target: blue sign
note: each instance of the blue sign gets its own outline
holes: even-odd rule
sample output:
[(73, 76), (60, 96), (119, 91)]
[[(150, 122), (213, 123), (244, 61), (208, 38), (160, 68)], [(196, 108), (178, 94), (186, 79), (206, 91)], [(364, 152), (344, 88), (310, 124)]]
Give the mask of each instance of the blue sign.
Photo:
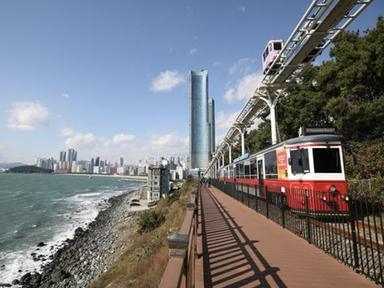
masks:
[(247, 159), (249, 157), (249, 153), (246, 153), (233, 160), (233, 163), (236, 163), (243, 160)]

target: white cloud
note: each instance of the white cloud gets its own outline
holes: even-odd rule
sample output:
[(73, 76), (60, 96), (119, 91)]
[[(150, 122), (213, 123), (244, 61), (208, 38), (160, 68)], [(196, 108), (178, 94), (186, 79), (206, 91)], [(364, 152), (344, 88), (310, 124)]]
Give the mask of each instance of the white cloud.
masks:
[(251, 97), (252, 96), (254, 91), (260, 82), (263, 76), (261, 72), (257, 73), (254, 73), (248, 74), (244, 76), (239, 80), (238, 80), (235, 88), (231, 87), (227, 90), (224, 96), (225, 101), (228, 103), (232, 103), (236, 101), (240, 101), (245, 100)]
[(197, 49), (196, 48), (193, 48), (189, 50), (189, 53), (192, 57), (195, 53), (196, 55)]
[(96, 144), (97, 140), (98, 140), (93, 133), (73, 133), (66, 139), (64, 144), (66, 148), (70, 148), (89, 147), (94, 147), (92, 146)]
[(225, 137), (226, 136), (226, 132), (224, 133), (223, 133), (216, 135), (216, 139), (215, 140), (216, 146), (220, 145)]
[(172, 134), (166, 134), (164, 135), (156, 135), (152, 137), (152, 139), (151, 144), (157, 146), (157, 147), (176, 148), (182, 146), (184, 147), (188, 145), (188, 139), (180, 137), (176, 135)]
[(123, 133), (119, 134), (118, 134), (113, 137), (113, 143), (125, 143), (133, 141), (135, 139), (135, 135), (130, 134), (126, 134)]
[(247, 74), (255, 68), (256, 59), (246, 58), (242, 58), (240, 59), (230, 67), (228, 71), (230, 75), (232, 75), (236, 73), (245, 74)]
[(188, 138), (184, 138), (174, 134), (166, 134), (162, 135), (153, 135), (149, 145), (146, 150), (149, 155), (158, 157), (163, 156), (168, 157), (166, 156), (179, 155), (184, 155), (188, 153), (189, 142)]
[(218, 111), (216, 117), (216, 124), (218, 128), (226, 129), (230, 128), (236, 119), (240, 112), (241, 111), (236, 111), (227, 115), (222, 111)]
[(69, 99), (70, 97), (71, 96), (67, 93), (63, 93), (62, 96), (63, 97), (66, 99)]
[(76, 132), (71, 128), (62, 128), (60, 131), (60, 135), (64, 136), (65, 137), (69, 136), (74, 134)]
[(32, 131), (39, 127), (43, 126), (47, 124), (49, 115), (48, 108), (37, 102), (16, 102), (12, 104), (12, 108), (9, 111), (9, 115), (6, 127), (12, 130), (27, 131)]
[(155, 92), (166, 92), (170, 91), (177, 86), (185, 82), (185, 78), (177, 71), (173, 71), (167, 70), (162, 72), (152, 81), (151, 86), (151, 90)]

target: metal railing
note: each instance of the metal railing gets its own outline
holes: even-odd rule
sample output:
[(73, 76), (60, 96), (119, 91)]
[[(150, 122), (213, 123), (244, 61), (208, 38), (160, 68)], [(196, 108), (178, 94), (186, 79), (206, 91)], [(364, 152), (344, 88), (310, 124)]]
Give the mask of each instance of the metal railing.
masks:
[(225, 193), (261, 214), (314, 245), (351, 267), (357, 272), (365, 275), (377, 283), (384, 286), (384, 202), (382, 198), (371, 196), (362, 196), (352, 192), (347, 196), (337, 193), (299, 189), (288, 192), (295, 194), (288, 197), (285, 193), (268, 191), (257, 186), (235, 183), (225, 183), (211, 178), (210, 183)]
[(186, 206), (186, 214), (181, 227), (178, 233), (170, 235), (168, 238), (169, 254), (169, 259), (164, 273), (161, 280), (159, 287), (163, 288), (186, 287), (195, 287), (195, 264), (197, 241), (198, 217), (198, 202), (201, 186), (200, 184), (196, 190), (192, 191), (191, 200)]

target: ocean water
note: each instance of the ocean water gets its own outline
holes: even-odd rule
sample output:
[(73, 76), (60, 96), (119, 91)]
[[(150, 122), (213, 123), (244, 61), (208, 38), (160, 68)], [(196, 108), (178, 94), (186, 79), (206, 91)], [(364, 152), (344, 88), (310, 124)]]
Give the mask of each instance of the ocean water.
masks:
[[(51, 254), (57, 250), (66, 238), (72, 238), (76, 227), (86, 227), (97, 215), (100, 210), (105, 209), (108, 205), (107, 199), (126, 192), (135, 190), (140, 187), (143, 183), (112, 177), (95, 177), (60, 175), (33, 174), (0, 174), (0, 283), (9, 283), (27, 272), (38, 271), (42, 263), (49, 261), (47, 255)], [(47, 261), (34, 261), (31, 253), (43, 254)], [(38, 242), (45, 242), (46, 246), (37, 249)]]

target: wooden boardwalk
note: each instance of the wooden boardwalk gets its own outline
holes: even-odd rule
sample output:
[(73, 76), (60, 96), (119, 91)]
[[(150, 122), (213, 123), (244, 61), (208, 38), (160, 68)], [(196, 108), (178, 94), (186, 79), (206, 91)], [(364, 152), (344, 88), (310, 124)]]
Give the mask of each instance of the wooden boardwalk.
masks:
[(303, 287), (307, 288), (316, 287), (378, 287), (372, 282), (312, 245), (242, 204), (215, 188), (202, 188), (200, 208), (199, 206), (201, 236), (198, 242), (198, 251), (199, 257), (196, 264), (196, 287)]

